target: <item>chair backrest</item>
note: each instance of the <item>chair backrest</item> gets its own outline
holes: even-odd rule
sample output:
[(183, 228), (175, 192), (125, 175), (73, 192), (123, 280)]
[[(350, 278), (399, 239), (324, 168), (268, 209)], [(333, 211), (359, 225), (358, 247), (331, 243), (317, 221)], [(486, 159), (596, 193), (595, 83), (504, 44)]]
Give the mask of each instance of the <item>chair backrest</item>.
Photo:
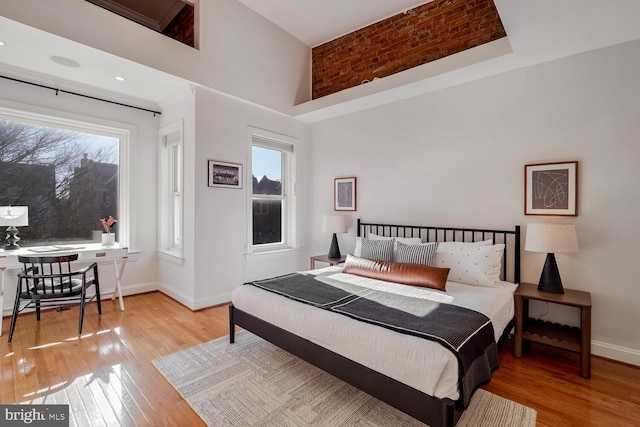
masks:
[(23, 271), (17, 275), (21, 283), (21, 292), (30, 294), (41, 295), (61, 295), (74, 292), (78, 289), (73, 278), (72, 262), (78, 260), (78, 254), (69, 254), (71, 255), (53, 256), (18, 256), (19, 262), (23, 264)]

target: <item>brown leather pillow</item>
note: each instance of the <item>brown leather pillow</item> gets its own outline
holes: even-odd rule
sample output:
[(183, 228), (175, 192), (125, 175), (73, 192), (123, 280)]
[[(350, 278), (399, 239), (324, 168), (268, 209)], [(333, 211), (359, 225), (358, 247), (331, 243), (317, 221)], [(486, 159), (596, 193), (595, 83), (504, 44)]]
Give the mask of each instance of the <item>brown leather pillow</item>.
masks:
[(447, 278), (449, 273), (450, 268), (442, 268), (410, 263), (400, 263), (380, 261), (375, 261), (357, 257), (349, 254), (342, 272), (370, 278), (408, 285), (424, 287), (445, 291)]

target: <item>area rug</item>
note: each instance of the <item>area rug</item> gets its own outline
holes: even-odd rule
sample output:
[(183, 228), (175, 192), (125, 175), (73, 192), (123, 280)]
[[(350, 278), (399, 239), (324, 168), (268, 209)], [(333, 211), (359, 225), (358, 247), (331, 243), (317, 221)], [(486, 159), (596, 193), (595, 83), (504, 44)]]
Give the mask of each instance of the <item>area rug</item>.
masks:
[[(254, 335), (245, 331), (236, 333), (236, 344), (229, 344), (229, 338), (225, 337), (155, 359), (152, 363), (184, 398), (208, 426), (367, 426), (373, 427), (426, 426), (415, 419)], [(458, 426), (535, 427), (536, 414), (535, 410), (480, 389), (474, 395), (469, 407), (458, 422)]]

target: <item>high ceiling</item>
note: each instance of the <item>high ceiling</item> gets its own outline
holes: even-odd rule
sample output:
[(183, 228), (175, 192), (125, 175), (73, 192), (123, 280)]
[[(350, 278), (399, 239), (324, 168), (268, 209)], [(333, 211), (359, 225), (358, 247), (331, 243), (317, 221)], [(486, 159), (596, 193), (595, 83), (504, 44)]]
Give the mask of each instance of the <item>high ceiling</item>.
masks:
[(237, 0), (239, 1), (287, 31), (306, 44), (313, 47), (363, 27), (417, 6), (432, 1), (400, 0), (258, 0)]
[[(604, 2), (600, 0), (494, 0), (507, 34), (512, 53), (425, 80), (416, 85), (409, 85), (394, 91), (386, 90), (375, 103), (371, 98), (361, 99), (359, 109), (447, 87), (452, 85), (559, 58), (640, 38), (640, 25), (636, 22), (640, 12), (640, 3), (636, 0), (620, 0)], [(80, 89), (91, 88), (93, 93), (102, 91), (109, 97), (125, 102), (131, 99), (144, 106), (154, 104), (185, 86), (188, 82), (182, 79), (19, 23), (0, 16), (0, 40), (7, 44), (0, 47), (0, 74), (55, 85), (61, 82), (71, 83)], [(403, 0), (238, 0), (281, 27), (311, 47), (426, 2)], [(81, 64), (79, 68), (68, 67), (52, 61), (53, 55), (71, 58)], [(113, 79), (116, 75), (136, 76), (130, 81), (121, 82)], [(298, 118), (304, 113), (294, 112)]]
[[(0, 75), (54, 87), (62, 87), (66, 89), (130, 103), (142, 107), (157, 108), (156, 103), (186, 85), (185, 80), (151, 68), (46, 32), (0, 16), (0, 40), (6, 44), (0, 47)], [(65, 65), (55, 61), (54, 57), (68, 58), (76, 62), (78, 66)], [(116, 76), (126, 76), (128, 80), (122, 81), (115, 80)]]

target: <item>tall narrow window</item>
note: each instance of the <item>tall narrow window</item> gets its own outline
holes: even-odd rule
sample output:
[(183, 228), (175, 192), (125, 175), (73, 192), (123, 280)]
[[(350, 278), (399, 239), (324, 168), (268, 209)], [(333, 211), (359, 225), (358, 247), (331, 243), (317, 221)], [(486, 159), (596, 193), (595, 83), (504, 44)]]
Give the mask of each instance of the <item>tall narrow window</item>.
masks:
[(20, 229), (21, 246), (30, 246), (99, 241), (102, 227), (99, 219), (111, 215), (119, 220), (114, 231), (119, 242), (126, 244), (127, 236), (123, 236), (123, 224), (127, 223), (126, 214), (121, 208), (122, 184), (120, 163), (127, 132), (88, 123), (0, 108), (0, 205), (20, 205), (29, 207), (29, 226)]
[(293, 175), (294, 157), (294, 147), (292, 143), (284, 141), (285, 137), (268, 133), (266, 137), (264, 131), (259, 134), (254, 132), (251, 136), (251, 169), (252, 173), (251, 186), (251, 246), (253, 251), (260, 251), (281, 249), (295, 246), (295, 212)]
[(161, 141), (160, 160), (160, 216), (159, 220), (160, 232), (160, 251), (178, 257), (182, 257), (183, 237), (183, 182), (182, 136), (182, 121), (165, 127), (160, 130)]

